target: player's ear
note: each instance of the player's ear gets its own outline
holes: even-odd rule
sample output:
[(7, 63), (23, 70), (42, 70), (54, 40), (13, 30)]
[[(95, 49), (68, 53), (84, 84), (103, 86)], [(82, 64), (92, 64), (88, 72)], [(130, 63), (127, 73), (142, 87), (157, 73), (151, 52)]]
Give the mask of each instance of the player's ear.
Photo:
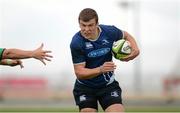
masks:
[(96, 24), (97, 28), (99, 24), (99, 23), (98, 21)]

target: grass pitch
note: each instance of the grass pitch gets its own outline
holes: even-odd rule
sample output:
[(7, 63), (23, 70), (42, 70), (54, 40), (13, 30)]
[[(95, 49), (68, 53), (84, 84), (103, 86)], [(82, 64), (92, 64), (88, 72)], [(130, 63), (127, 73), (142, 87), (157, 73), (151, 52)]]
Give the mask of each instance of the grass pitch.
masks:
[[(25, 112), (23, 113), (27, 112), (29, 113), (32, 112), (32, 113), (39, 112), (47, 112), (45, 113), (50, 112), (79, 112), (78, 108), (67, 107), (61, 108), (49, 108), (45, 107), (47, 108), (0, 108), (0, 112), (4, 112), (8, 113), (9, 111), (9, 113), (14, 112), (18, 112), (22, 113)], [(174, 106), (170, 107), (141, 107), (137, 106), (139, 107), (125, 107), (127, 113), (128, 112), (177, 112), (175, 113), (179, 112), (180, 113), (180, 107), (172, 107)], [(99, 111), (102, 112), (103, 112), (101, 108)]]

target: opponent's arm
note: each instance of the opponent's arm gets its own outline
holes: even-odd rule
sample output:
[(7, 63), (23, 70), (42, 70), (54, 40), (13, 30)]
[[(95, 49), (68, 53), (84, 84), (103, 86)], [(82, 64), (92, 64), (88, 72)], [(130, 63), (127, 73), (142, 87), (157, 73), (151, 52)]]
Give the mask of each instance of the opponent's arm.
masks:
[(79, 64), (75, 64), (74, 67), (75, 73), (78, 79), (88, 79), (93, 78), (103, 73), (105, 73), (111, 71), (115, 71), (113, 70), (117, 67), (116, 66), (113, 62), (105, 62), (102, 66), (91, 69), (87, 68), (85, 68), (85, 63)]
[(132, 60), (139, 55), (140, 52), (136, 42), (135, 40), (128, 32), (124, 31), (124, 39), (130, 42), (132, 50), (131, 54), (121, 60), (126, 61)]
[(34, 50), (30, 51), (18, 49), (5, 49), (2, 56), (2, 59), (9, 59), (7, 58), (14, 59), (19, 59), (34, 58), (40, 60), (43, 64), (47, 64), (43, 61), (45, 60), (50, 61), (52, 60), (48, 59), (53, 57), (47, 53), (51, 53), (51, 51), (41, 49), (43, 48), (43, 44), (40, 44), (42, 45), (38, 48)]

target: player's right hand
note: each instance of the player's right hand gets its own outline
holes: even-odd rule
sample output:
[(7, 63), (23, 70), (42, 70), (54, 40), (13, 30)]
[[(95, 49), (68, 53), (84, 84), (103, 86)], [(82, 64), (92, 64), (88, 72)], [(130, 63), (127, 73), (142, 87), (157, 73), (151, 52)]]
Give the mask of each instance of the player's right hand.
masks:
[(104, 73), (108, 72), (113, 71), (116, 69), (116, 64), (115, 66), (114, 62), (110, 61), (112, 62), (106, 62), (101, 66), (100, 67), (101, 72)]

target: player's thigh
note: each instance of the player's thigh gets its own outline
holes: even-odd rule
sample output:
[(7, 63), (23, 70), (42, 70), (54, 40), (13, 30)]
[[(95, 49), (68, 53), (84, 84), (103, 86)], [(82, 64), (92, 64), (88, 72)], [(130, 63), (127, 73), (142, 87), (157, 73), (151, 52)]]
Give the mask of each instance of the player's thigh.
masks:
[[(79, 106), (79, 110), (82, 111), (82, 110), (85, 111), (89, 111), (89, 110), (93, 111), (97, 109), (98, 109), (97, 100), (96, 96), (95, 95), (96, 91), (95, 93), (94, 89), (81, 85), (77, 84), (75, 84), (75, 86), (73, 90), (73, 92), (76, 104), (77, 105)], [(90, 108), (92, 109), (89, 109)]]
[(122, 107), (119, 105), (122, 105), (122, 99), (121, 95), (122, 91), (118, 83), (119, 82), (115, 82), (105, 88), (101, 90), (101, 92), (98, 96), (99, 102), (101, 106), (103, 109), (104, 110), (106, 110), (109, 106), (114, 105), (112, 106), (117, 106)]
[(89, 112), (94, 113), (92, 112), (97, 112), (97, 109), (91, 108), (83, 108), (79, 111), (82, 112)]
[(124, 108), (122, 104), (114, 104), (110, 105), (107, 109), (106, 107), (105, 112), (124, 112)]

